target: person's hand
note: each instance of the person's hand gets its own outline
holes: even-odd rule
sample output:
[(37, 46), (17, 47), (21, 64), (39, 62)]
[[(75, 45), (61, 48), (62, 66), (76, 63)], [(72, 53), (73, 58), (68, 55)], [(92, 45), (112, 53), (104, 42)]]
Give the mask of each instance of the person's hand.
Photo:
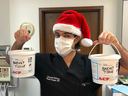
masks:
[(23, 43), (24, 43), (29, 40), (31, 39), (31, 37), (26, 29), (20, 29), (19, 31), (18, 29), (16, 33), (15, 31), (15, 38), (17, 42), (22, 44)]
[(119, 42), (115, 36), (111, 33), (107, 31), (104, 31), (106, 32), (102, 32), (99, 36), (97, 41), (96, 39), (93, 43), (94, 45), (98, 43), (100, 44), (111, 45), (113, 43), (115, 45), (119, 43)]

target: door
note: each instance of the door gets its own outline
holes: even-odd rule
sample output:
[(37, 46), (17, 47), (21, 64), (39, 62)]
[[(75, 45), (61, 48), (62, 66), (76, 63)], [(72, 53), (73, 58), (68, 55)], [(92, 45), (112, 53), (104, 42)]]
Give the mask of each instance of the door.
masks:
[[(54, 24), (58, 19), (62, 12), (66, 11), (67, 10), (74, 10), (80, 13), (85, 17), (91, 32), (91, 38), (93, 41), (98, 39), (99, 34), (103, 31), (103, 6), (96, 6), (92, 7), (72, 7), (50, 8), (40, 8), (39, 11), (39, 21), (40, 37), (40, 52), (43, 53), (56, 53), (54, 46), (54, 34), (52, 30)], [(81, 48), (81, 51), (77, 53), (85, 54), (89, 54), (89, 53), (93, 46), (92, 47), (88, 47), (88, 48), (81, 45), (80, 50)], [(102, 53), (102, 45), (98, 45), (93, 51), (92, 53), (95, 54)], [(101, 95), (102, 91), (102, 87), (101, 87), (98, 92), (98, 95), (96, 96), (103, 96)]]
[[(63, 12), (67, 10), (75, 10), (80, 13), (85, 17), (91, 32), (91, 39), (94, 40), (92, 41), (97, 40), (97, 39), (99, 35), (102, 31), (103, 27), (103, 7), (101, 6), (97, 6), (99, 7), (73, 7), (65, 8), (67, 7), (61, 8), (41, 8), (39, 9), (40, 19), (39, 17), (40, 25), (40, 52), (43, 53), (56, 53), (54, 46), (54, 34), (52, 30), (54, 24), (57, 20), (61, 14)], [(80, 46), (81, 51), (79, 53), (85, 54), (89, 54), (89, 53), (93, 46), (88, 48), (81, 45), (81, 48)], [(95, 48), (95, 50), (91, 53), (102, 53), (102, 45), (100, 45)]]

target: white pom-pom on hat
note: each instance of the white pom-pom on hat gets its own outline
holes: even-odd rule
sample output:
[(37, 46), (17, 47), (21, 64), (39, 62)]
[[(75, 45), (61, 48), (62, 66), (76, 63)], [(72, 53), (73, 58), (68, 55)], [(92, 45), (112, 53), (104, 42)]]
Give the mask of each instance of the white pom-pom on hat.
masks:
[(91, 39), (85, 38), (81, 40), (82, 45), (86, 47), (89, 47), (93, 45), (93, 43)]

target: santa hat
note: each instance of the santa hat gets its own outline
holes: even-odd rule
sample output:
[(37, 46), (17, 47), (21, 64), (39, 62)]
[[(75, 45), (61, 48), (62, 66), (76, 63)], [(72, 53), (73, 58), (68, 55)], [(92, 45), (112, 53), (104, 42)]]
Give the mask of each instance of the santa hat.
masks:
[(58, 30), (68, 32), (76, 35), (82, 37), (83, 35), (83, 38), (81, 42), (83, 46), (87, 47), (92, 46), (93, 43), (91, 39), (90, 38), (90, 31), (87, 23), (85, 17), (81, 14), (77, 12), (72, 10), (68, 10), (68, 11), (63, 12), (60, 16), (56, 23), (54, 24), (53, 29), (54, 34), (56, 30)]

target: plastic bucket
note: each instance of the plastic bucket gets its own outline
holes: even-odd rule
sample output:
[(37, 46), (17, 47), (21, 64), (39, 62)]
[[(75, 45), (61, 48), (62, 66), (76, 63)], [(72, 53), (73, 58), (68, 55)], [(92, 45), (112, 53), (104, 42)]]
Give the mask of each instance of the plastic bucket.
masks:
[(118, 51), (119, 55), (117, 54), (94, 54), (90, 55), (92, 51), (98, 44), (96, 44), (92, 49), (89, 54), (89, 59), (91, 59), (92, 74), (93, 78), (93, 82), (100, 84), (113, 84), (117, 83), (118, 79), (118, 66), (119, 60), (121, 57), (120, 53), (114, 44), (113, 45), (116, 49)]
[(12, 51), (8, 51), (9, 56), (10, 60), (11, 68), (11, 73), (13, 77), (19, 78), (33, 76), (35, 72), (35, 57), (36, 51), (32, 50), (10, 50)]

